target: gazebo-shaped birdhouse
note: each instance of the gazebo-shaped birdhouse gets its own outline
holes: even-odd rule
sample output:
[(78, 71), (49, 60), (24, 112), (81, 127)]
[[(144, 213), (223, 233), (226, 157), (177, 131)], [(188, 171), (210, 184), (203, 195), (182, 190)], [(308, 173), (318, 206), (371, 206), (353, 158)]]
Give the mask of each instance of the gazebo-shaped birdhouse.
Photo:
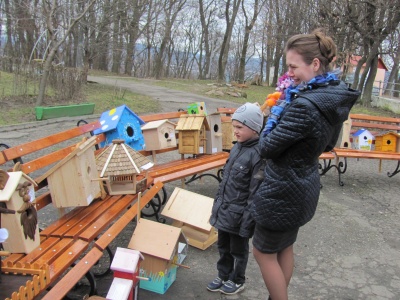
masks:
[(375, 137), (368, 130), (364, 129), (361, 129), (352, 134), (351, 138), (352, 146), (353, 149), (364, 150), (374, 150), (375, 142)]
[(160, 120), (154, 121), (149, 122), (142, 126), (142, 131), (145, 141), (145, 149), (150, 151), (155, 150), (165, 149), (167, 148), (176, 147), (177, 143), (175, 131), (176, 124), (168, 120)]
[(112, 145), (109, 146), (96, 158), (97, 170), (100, 177), (106, 184), (107, 190), (110, 195), (135, 194), (147, 188), (147, 172), (141, 173), (154, 165), (149, 159), (125, 144), (123, 139), (112, 140)]
[(39, 183), (47, 178), (53, 205), (58, 208), (81, 206), (87, 206), (96, 198), (101, 197), (100, 185), (98, 181), (94, 181), (97, 177), (96, 163), (95, 161), (94, 146), (96, 143), (96, 136), (92, 137), (76, 145), (74, 150), (44, 174), (35, 180)]
[(173, 221), (172, 225), (181, 228), (187, 239), (189, 245), (204, 250), (217, 241), (218, 235), (217, 231), (209, 222), (209, 221), (214, 200), (215, 199), (176, 187), (164, 208), (161, 215), (171, 218)]
[(388, 132), (375, 136), (375, 150), (377, 151), (392, 152), (400, 152), (400, 134), (399, 134), (395, 132)]
[(140, 288), (152, 291), (163, 295), (176, 279), (177, 268), (187, 255), (187, 242), (185, 237), (180, 228), (141, 218), (138, 222), (128, 246), (128, 248), (140, 251), (145, 258), (141, 263), (139, 275), (142, 277), (148, 278), (151, 280), (140, 280)]
[(198, 154), (205, 153), (207, 142), (206, 131), (210, 131), (210, 128), (205, 115), (196, 115), (186, 114), (180, 116), (176, 129), (179, 131), (178, 139), (179, 147), (179, 154)]
[(125, 248), (117, 247), (114, 257), (111, 264), (110, 268), (114, 273), (114, 278), (111, 286), (108, 292), (106, 299), (131, 300), (137, 300), (138, 298), (139, 273), (140, 263), (144, 258), (142, 254), (139, 251)]
[(103, 147), (112, 143), (112, 140), (117, 139), (123, 139), (127, 145), (131, 147), (136, 150), (143, 150), (145, 146), (143, 135), (141, 129), (141, 127), (145, 122), (137, 115), (125, 105), (123, 105), (104, 112), (103, 112), (100, 118), (101, 128), (94, 131), (94, 134), (104, 133), (106, 140), (100, 145)]
[(29, 253), (40, 244), (39, 228), (38, 225), (37, 212), (33, 203), (35, 197), (34, 186), (36, 186), (35, 181), (21, 171), (15, 172), (8, 172), (1, 171), (0, 197), (0, 201), (5, 203), (7, 210), (13, 211), (9, 213), (1, 213), (1, 227), (7, 229), (9, 235), (7, 240), (2, 243), (4, 250), (14, 253)]
[(222, 135), (221, 114), (219, 113), (214, 113), (207, 116), (207, 120), (209, 124), (210, 130), (206, 132), (207, 143), (206, 146), (206, 152), (207, 154), (211, 154), (222, 151)]

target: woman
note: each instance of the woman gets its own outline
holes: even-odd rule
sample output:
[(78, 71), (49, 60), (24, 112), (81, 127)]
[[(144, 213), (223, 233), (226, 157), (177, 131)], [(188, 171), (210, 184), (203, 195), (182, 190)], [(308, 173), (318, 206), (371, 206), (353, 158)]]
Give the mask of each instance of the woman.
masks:
[(332, 150), (336, 143), (343, 123), (347, 119), (350, 110), (360, 93), (350, 89), (330, 72), (330, 64), (336, 55), (336, 46), (331, 38), (327, 36), (319, 29), (310, 34), (295, 35), (288, 40), (285, 50), (288, 73), (294, 83), (286, 89), (285, 100), (271, 109), (271, 114), (260, 137), (261, 156), (267, 160), (264, 179), (254, 198), (252, 205), (251, 212), (256, 224), (253, 240), (253, 252), (272, 300), (281, 300), (288, 299), (287, 289), (292, 275), (294, 266), (293, 245), (296, 240), (299, 228), (311, 220), (316, 210), (320, 189), (320, 177), (318, 171), (318, 158), (322, 152)]

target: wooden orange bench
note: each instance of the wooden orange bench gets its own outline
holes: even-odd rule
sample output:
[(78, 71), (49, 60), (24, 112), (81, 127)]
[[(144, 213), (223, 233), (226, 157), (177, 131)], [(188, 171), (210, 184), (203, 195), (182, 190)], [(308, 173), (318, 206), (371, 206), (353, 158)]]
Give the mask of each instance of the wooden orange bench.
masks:
[[(101, 257), (110, 243), (136, 215), (138, 210), (137, 206), (132, 204), (136, 201), (137, 195), (123, 195), (119, 196), (106, 196), (103, 200), (99, 199), (94, 200), (89, 206), (75, 208), (60, 217), (40, 232), (41, 243), (39, 247), (27, 255), (15, 253), (2, 260), (2, 266), (8, 270), (21, 271), (26, 271), (34, 265), (36, 269), (45, 270), (43, 284), (35, 286), (34, 297), (51, 287), (50, 291), (45, 295), (45, 299), (55, 299), (65, 296), (72, 287), (85, 275), (92, 279), (91, 295), (96, 292), (95, 280), (90, 274), (90, 270)], [(92, 131), (101, 126), (97, 121), (57, 133), (40, 139), (4, 149), (0, 154), (0, 165), (9, 169), (16, 162), (20, 162), (18, 168), (35, 179), (41, 176), (45, 169), (61, 160), (72, 152), (77, 143), (84, 137), (90, 136)], [(144, 192), (140, 204), (141, 208), (148, 206), (163, 188), (163, 183), (202, 173), (209, 170), (222, 167), (225, 163), (228, 153), (223, 152), (210, 155), (199, 155), (195, 157), (179, 159), (155, 166), (149, 173), (153, 186)], [(36, 197), (35, 204), (37, 211), (52, 203), (50, 191), (42, 192), (43, 188), (47, 187), (47, 179), (41, 181), (36, 190), (40, 195)], [(185, 112), (174, 112), (140, 116), (146, 122), (163, 119), (176, 120)], [(140, 151), (143, 155), (152, 156), (172, 151), (177, 151), (178, 147), (153, 151)], [(28, 282), (17, 294), (24, 290), (27, 294), (32, 295), (31, 286)], [(101, 134), (95, 137), (97, 145), (105, 140), (105, 136)], [(12, 297), (17, 297), (15, 293)], [(99, 149), (97, 153), (103, 150)]]

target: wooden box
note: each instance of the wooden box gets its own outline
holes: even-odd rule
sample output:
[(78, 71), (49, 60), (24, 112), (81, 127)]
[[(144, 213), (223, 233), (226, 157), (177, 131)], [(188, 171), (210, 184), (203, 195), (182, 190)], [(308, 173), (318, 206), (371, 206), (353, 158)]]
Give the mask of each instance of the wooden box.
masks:
[(158, 150), (167, 148), (176, 147), (177, 143), (176, 137), (175, 130), (176, 125), (172, 122), (167, 120), (161, 120), (149, 122), (142, 126), (142, 130), (145, 141), (145, 150)]
[(207, 120), (209, 124), (210, 130), (206, 132), (207, 143), (206, 146), (206, 152), (207, 154), (211, 154), (222, 151), (222, 134), (221, 117), (220, 113), (215, 113), (208, 116), (207, 115)]
[(92, 181), (98, 177), (94, 151), (94, 147), (92, 148), (96, 142), (96, 137), (94, 136), (79, 145), (67, 156), (42, 176), (43, 179), (47, 177), (49, 187), (52, 198), (53, 205), (58, 208), (81, 206), (87, 206), (96, 198), (101, 194), (99, 181)]
[(214, 227), (210, 225), (209, 220), (214, 199), (179, 188), (176, 187), (164, 208), (161, 214), (174, 220), (173, 225), (181, 228), (187, 239), (189, 245), (204, 250), (217, 241), (218, 235)]
[(177, 268), (187, 255), (187, 242), (185, 237), (180, 228), (141, 218), (138, 222), (128, 246), (128, 248), (138, 250), (143, 255), (144, 259), (141, 263), (139, 273), (140, 277), (150, 278), (150, 280), (141, 280), (139, 284), (140, 288), (155, 292), (155, 293), (164, 294), (176, 279), (177, 272)]
[[(18, 212), (22, 207), (24, 203), (23, 198), (19, 195), (19, 191), (16, 190), (18, 185), (28, 181), (32, 184), (26, 189), (28, 189), (27, 193), (29, 194), (31, 204), (35, 199), (34, 185), (37, 184), (28, 176), (22, 172), (18, 171), (19, 172), (8, 172), (9, 177), (5, 186), (4, 189), (0, 190), (0, 201), (6, 203), (7, 209), (14, 210), (16, 214), (1, 214), (1, 227), (7, 229), (9, 234), (7, 240), (2, 243), (4, 250), (13, 253), (28, 253), (40, 245), (39, 227), (36, 221), (31, 218), (36, 211), (27, 215), (31, 216), (30, 220), (35, 221), (36, 223), (36, 229), (30, 233), (31, 236), (25, 236), (24, 231), (24, 227), (23, 214)], [(30, 227), (32, 223), (30, 223), (25, 225), (25, 226)], [(32, 207), (31, 210), (36, 208)]]

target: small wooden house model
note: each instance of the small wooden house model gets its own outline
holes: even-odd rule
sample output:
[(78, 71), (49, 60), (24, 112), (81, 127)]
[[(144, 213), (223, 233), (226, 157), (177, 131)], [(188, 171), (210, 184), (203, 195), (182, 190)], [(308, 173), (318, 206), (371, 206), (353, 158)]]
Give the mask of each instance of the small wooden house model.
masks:
[(368, 130), (364, 129), (361, 129), (352, 134), (351, 138), (352, 146), (353, 149), (364, 150), (374, 150), (375, 138)]
[(117, 139), (112, 141), (112, 145), (109, 146), (96, 158), (97, 170), (101, 180), (105, 182), (107, 188), (107, 192), (111, 195), (131, 194), (135, 194), (146, 189), (147, 187), (147, 171), (143, 174), (141, 173), (154, 165), (149, 159), (130, 147), (124, 144), (124, 140)]
[(344, 120), (341, 132), (341, 136), (340, 148), (351, 148), (351, 144), (350, 137), (352, 122), (351, 118), (350, 117), (345, 121)]
[(206, 145), (207, 144), (206, 131), (210, 131), (210, 128), (205, 115), (196, 115), (186, 114), (180, 116), (176, 129), (179, 131), (178, 140), (179, 138), (179, 154), (198, 154), (205, 153)]
[(144, 258), (142, 254), (139, 251), (125, 248), (117, 247), (113, 260), (111, 264), (110, 268), (114, 273), (114, 278), (111, 286), (109, 290), (106, 299), (124, 300), (128, 299), (131, 300), (138, 300), (139, 277), (139, 273), (140, 263)]
[(400, 134), (399, 134), (395, 132), (388, 132), (375, 136), (375, 150), (377, 151), (392, 152), (400, 152)]
[(207, 111), (206, 109), (205, 102), (196, 102), (188, 105), (187, 110), (188, 114), (194, 114), (207, 115)]
[(141, 129), (141, 127), (145, 122), (137, 115), (125, 105), (120, 106), (105, 112), (103, 112), (100, 118), (101, 128), (94, 131), (94, 135), (95, 134), (105, 133), (106, 141), (101, 144), (102, 147), (111, 144), (113, 139), (123, 139), (127, 145), (131, 147), (136, 150), (144, 150), (145, 144)]
[(169, 148), (178, 146), (177, 145), (175, 130), (176, 124), (168, 120), (161, 120), (149, 122), (142, 126), (142, 132), (144, 137), (145, 143), (145, 150), (149, 150), (149, 151)]
[(209, 220), (214, 200), (213, 198), (208, 197), (198, 194), (176, 187), (164, 208), (161, 214), (174, 220), (172, 225), (181, 228), (187, 239), (189, 245), (204, 250), (217, 241), (218, 234), (214, 227), (210, 225)]
[(139, 284), (140, 288), (155, 292), (163, 295), (176, 279), (177, 272), (177, 268), (181, 263), (187, 254), (187, 242), (185, 237), (180, 228), (141, 218), (138, 222), (128, 246), (128, 248), (137, 250), (142, 253), (144, 260), (141, 262), (139, 274), (142, 277), (150, 278), (150, 280), (141, 280)]
[(79, 206), (87, 206), (96, 198), (101, 196), (100, 185), (98, 181), (93, 181), (97, 176), (96, 164), (94, 151), (96, 142), (96, 137), (94, 136), (81, 143), (78, 143), (74, 150), (68, 155), (40, 177), (35, 180), (39, 183), (47, 177), (48, 184), (52, 198), (52, 202), (55, 207), (60, 208)]
[(16, 212), (14, 213), (1, 213), (1, 227), (7, 229), (8, 233), (8, 237), (2, 244), (4, 250), (14, 253), (28, 253), (40, 245), (39, 229), (38, 225), (37, 212), (33, 203), (35, 197), (34, 186), (36, 186), (35, 181), (21, 171), (15, 172), (7, 172), (2, 171), (6, 179), (0, 190), (0, 202), (4, 202), (7, 209)]
[(222, 132), (221, 117), (220, 113), (214, 113), (207, 116), (207, 120), (209, 124), (210, 130), (206, 132), (207, 143), (206, 146), (206, 152), (207, 154), (211, 154), (222, 151)]

